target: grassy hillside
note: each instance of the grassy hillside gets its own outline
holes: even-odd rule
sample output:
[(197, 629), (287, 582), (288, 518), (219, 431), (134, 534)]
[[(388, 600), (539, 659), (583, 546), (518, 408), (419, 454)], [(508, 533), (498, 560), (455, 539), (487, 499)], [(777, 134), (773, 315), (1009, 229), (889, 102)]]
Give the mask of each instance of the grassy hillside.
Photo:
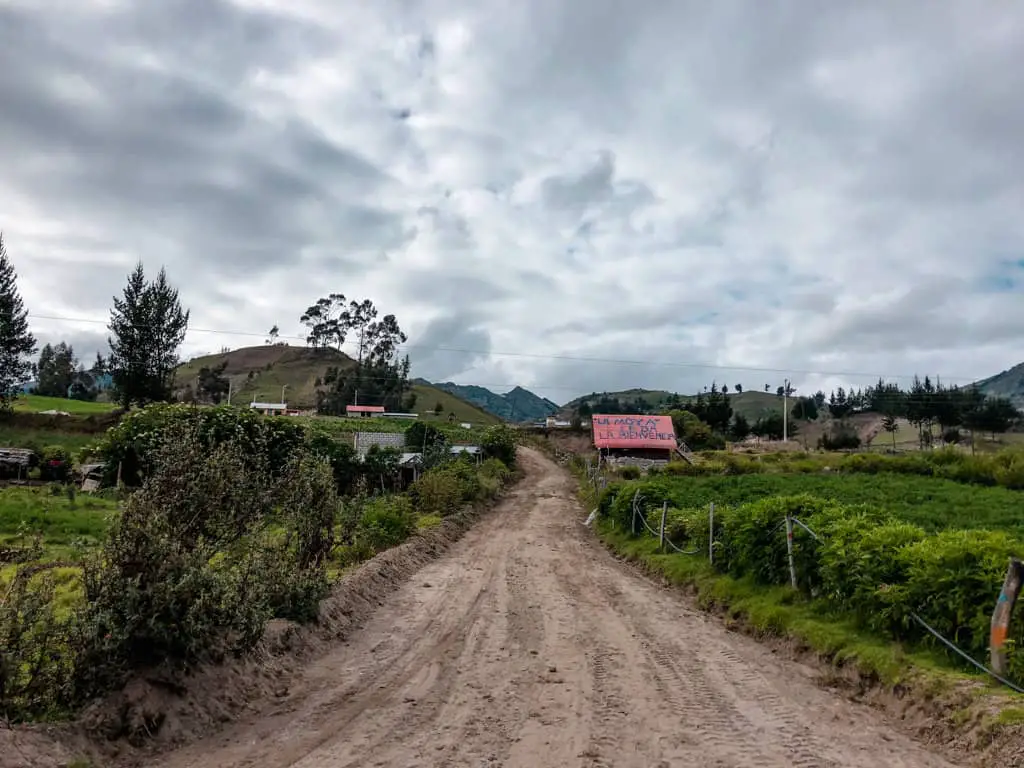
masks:
[(232, 404), (242, 404), (258, 400), (279, 402), (284, 388), (285, 400), (296, 407), (314, 407), (316, 403), (316, 380), (324, 376), (328, 368), (333, 366), (348, 367), (355, 362), (342, 352), (333, 349), (315, 350), (305, 347), (274, 345), (242, 348), (223, 353), (194, 358), (176, 369), (175, 389), (180, 391), (189, 385), (194, 386), (201, 368), (227, 364), (224, 374), (232, 382)]
[(82, 415), (101, 414), (110, 412), (117, 408), (115, 404), (107, 402), (90, 402), (34, 395), (21, 395), (13, 402), (14, 412), (37, 413), (52, 410), (68, 413), (72, 415)]
[[(242, 348), (223, 353), (194, 358), (176, 369), (175, 389), (179, 391), (196, 382), (201, 367), (214, 367), (226, 363), (224, 374), (232, 382), (232, 404), (241, 405), (257, 400), (279, 402), (284, 391), (284, 400), (295, 408), (312, 408), (316, 406), (317, 381), (322, 379), (329, 367), (350, 367), (355, 362), (343, 353), (333, 349), (316, 350), (306, 347), (275, 345)], [(428, 420), (438, 401), (443, 405), (441, 419), (447, 419), (449, 413), (455, 413), (455, 421), (479, 424), (494, 424), (501, 420), (451, 394), (424, 383), (417, 383), (412, 387), (417, 397), (415, 411)]]
[(1019, 409), (1024, 409), (1024, 362), (992, 377), (977, 382), (977, 386), (986, 395), (1008, 398)]
[[(591, 394), (576, 399), (565, 405), (562, 412), (572, 411), (584, 402), (592, 405), (603, 398), (612, 398), (622, 403), (643, 402), (650, 410), (655, 411), (667, 407), (667, 402), (673, 393), (661, 390), (631, 389), (616, 392)], [(775, 394), (758, 391), (745, 391), (741, 393), (730, 392), (728, 396), (735, 413), (741, 414), (751, 422), (772, 411), (781, 412), (783, 407), (783, 399)], [(695, 395), (683, 396), (684, 400), (696, 397)]]
[[(488, 425), (501, 423), (501, 419), (494, 415), (446, 391), (425, 383), (415, 383), (412, 388), (416, 396), (416, 404), (414, 409), (419, 415), (421, 420), (429, 421), (434, 420), (446, 421), (450, 413), (455, 413), (455, 422), (467, 422), (479, 425), (483, 424)], [(435, 407), (439, 402), (442, 406), (441, 414), (435, 416)]]

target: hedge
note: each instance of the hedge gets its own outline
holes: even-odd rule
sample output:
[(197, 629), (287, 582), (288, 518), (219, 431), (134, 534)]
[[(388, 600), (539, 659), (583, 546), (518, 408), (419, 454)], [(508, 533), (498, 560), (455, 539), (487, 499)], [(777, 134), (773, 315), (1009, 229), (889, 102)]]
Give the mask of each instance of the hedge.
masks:
[[(800, 592), (827, 610), (851, 615), (859, 625), (898, 640), (940, 646), (912, 617), (914, 613), (975, 658), (985, 660), (988, 652), (989, 624), (1010, 557), (1024, 555), (1024, 543), (1005, 532), (978, 530), (945, 530), (931, 535), (919, 526), (896, 519), (880, 508), (842, 504), (805, 494), (790, 496), (775, 496), (734, 507), (715, 509), (715, 571), (737, 578), (748, 578), (764, 586), (790, 583), (783, 521), (788, 514), (801, 520), (819, 536), (818, 541), (798, 527), (794, 536), (794, 555)], [(663, 483), (615, 483), (602, 494), (597, 508), (624, 530), (630, 527), (634, 495), (639, 489), (649, 522), (657, 519), (662, 502), (668, 500)], [(676, 546), (708, 551), (708, 509), (672, 506), (666, 515), (666, 535)], [(1010, 675), (1024, 680), (1024, 653), (1014, 652), (1024, 644), (1024, 617), (1012, 623), (1008, 646)]]

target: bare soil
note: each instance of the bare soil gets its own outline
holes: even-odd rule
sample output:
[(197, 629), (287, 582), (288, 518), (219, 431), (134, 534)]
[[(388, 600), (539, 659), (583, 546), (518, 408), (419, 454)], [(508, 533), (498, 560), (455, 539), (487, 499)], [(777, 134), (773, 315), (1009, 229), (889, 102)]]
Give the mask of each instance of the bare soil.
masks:
[(550, 460), (533, 450), (520, 451), (526, 477), (493, 513), (387, 597), (364, 624), (291, 677), (286, 694), (262, 704), (218, 734), (144, 763), (167, 768), (290, 766), (297, 768), (356, 766), (700, 766), (775, 768), (840, 766), (937, 768), (954, 765), (900, 730), (879, 711), (849, 701), (818, 686), (820, 670), (782, 657), (747, 637), (727, 631), (717, 618), (694, 610), (680, 593), (663, 589), (613, 558), (581, 523), (585, 513), (574, 499), (574, 482)]

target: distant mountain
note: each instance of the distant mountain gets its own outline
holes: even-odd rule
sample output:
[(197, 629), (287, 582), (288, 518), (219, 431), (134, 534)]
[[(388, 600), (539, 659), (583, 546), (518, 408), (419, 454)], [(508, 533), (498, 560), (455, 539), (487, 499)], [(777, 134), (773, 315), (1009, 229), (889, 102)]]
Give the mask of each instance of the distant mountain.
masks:
[(1024, 409), (1024, 362), (989, 378), (977, 382), (977, 386), (985, 395), (1008, 398), (1018, 409)]
[[(574, 399), (560, 409), (563, 414), (568, 416), (584, 403), (596, 411), (606, 408), (608, 403), (617, 402), (621, 408), (637, 413), (656, 412), (668, 408), (673, 393), (661, 390), (635, 389), (613, 392), (593, 393)], [(741, 414), (750, 421), (772, 412), (783, 412), (783, 398), (773, 393), (746, 390), (740, 393), (734, 392), (728, 393), (729, 400), (735, 413)], [(681, 400), (689, 400), (697, 395), (679, 395)]]
[(449, 393), (478, 407), (504, 420), (517, 422), (543, 419), (559, 410), (559, 405), (518, 386), (504, 394), (497, 394), (483, 387), (472, 385), (460, 385), (450, 382), (430, 384), (431, 386)]

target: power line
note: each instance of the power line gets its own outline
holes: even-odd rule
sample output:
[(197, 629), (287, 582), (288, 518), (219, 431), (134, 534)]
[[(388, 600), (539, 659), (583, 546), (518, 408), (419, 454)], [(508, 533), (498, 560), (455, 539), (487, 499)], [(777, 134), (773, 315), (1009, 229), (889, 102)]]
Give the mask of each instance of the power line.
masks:
[[(406, 352), (414, 350), (449, 352), (512, 358), (595, 363), (622, 365), (699, 370), (713, 370), (771, 374), (798, 374), (810, 376), (827, 376), (839, 378), (847, 378), (895, 380), (911, 380), (921, 374), (882, 374), (877, 372), (835, 371), (807, 369), (728, 365), (713, 363), (687, 362), (655, 360), (643, 360), (518, 352), (429, 345), (413, 343), (398, 345), (397, 349)], [(188, 326), (186, 332), (267, 339), (268, 334), (249, 331), (203, 328)], [(107, 325), (108, 321), (95, 319), (29, 314), (32, 319), (59, 322)], [(974, 379), (954, 376), (935, 376), (945, 381), (973, 383)], [(307, 342), (306, 336), (278, 335), (277, 339)], [(533, 384), (537, 388), (543, 385)]]

